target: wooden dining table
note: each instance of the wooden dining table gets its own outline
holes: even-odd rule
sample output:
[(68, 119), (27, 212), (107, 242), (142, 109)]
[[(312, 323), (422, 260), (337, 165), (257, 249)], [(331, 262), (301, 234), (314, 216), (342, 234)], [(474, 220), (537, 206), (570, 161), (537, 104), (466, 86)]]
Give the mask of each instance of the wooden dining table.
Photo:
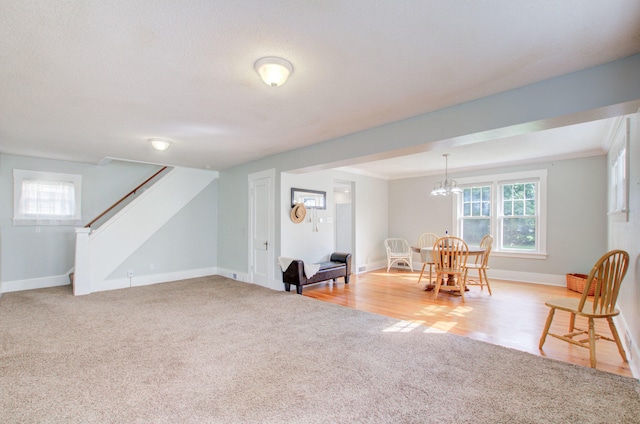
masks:
[[(467, 262), (471, 256), (476, 257), (482, 255), (486, 250), (478, 246), (468, 246), (468, 253)], [(433, 246), (422, 247), (416, 246), (411, 246), (412, 251), (416, 252), (421, 254), (421, 258), (424, 258), (423, 253), (432, 255), (433, 250)], [(446, 285), (451, 286), (455, 285), (454, 275), (449, 274)], [(424, 290), (429, 291), (434, 290), (436, 284), (431, 284), (431, 281), (428, 282), (430, 283), (426, 285)], [(470, 291), (467, 287), (464, 291)]]

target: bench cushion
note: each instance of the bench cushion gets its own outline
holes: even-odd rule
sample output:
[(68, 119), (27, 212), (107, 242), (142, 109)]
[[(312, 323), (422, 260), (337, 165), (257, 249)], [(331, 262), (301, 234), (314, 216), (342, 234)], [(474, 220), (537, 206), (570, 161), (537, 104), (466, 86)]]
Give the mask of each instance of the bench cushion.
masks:
[(346, 263), (329, 261), (327, 262), (323, 262), (318, 264), (320, 265), (319, 271), (332, 269), (346, 267)]

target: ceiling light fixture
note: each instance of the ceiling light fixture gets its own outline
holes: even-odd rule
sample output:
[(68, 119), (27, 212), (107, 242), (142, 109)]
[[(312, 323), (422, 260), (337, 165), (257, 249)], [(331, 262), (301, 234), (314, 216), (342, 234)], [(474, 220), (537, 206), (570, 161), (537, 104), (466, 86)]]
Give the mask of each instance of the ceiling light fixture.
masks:
[(445, 180), (435, 184), (433, 189), (431, 193), (432, 196), (436, 196), (441, 195), (446, 196), (452, 193), (458, 194), (462, 192), (462, 189), (457, 186), (457, 182), (454, 180), (449, 180), (448, 175), (448, 158), (449, 154), (442, 154), (445, 158)]
[(148, 140), (153, 148), (156, 150), (160, 151), (164, 151), (168, 149), (170, 147), (171, 143), (171, 142), (166, 140), (153, 138)]
[(276, 57), (265, 57), (256, 61), (254, 66), (256, 70), (266, 84), (275, 87), (280, 86), (286, 82), (288, 77), (293, 71), (293, 67), (291, 63), (284, 59)]

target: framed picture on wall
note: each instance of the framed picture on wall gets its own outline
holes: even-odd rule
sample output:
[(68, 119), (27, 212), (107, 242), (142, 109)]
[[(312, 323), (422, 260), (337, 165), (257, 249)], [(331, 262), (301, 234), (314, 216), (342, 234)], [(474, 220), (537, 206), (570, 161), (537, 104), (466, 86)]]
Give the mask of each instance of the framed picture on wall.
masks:
[(311, 190), (291, 187), (291, 207), (293, 207), (297, 204), (303, 203), (307, 209), (326, 209), (326, 192), (324, 191)]

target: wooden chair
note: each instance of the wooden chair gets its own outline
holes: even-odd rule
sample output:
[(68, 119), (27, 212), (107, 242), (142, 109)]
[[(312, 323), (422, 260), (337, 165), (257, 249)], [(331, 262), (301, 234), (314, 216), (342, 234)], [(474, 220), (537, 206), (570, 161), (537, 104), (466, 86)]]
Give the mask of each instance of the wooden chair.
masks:
[[(465, 267), (468, 256), (468, 246), (462, 239), (450, 236), (438, 239), (434, 245), (434, 255), (436, 275), (436, 284), (434, 296), (434, 300), (436, 299), (440, 290), (459, 292), (464, 303), (465, 301), (464, 293), (466, 284), (467, 269)], [(445, 283), (442, 282), (446, 279)]]
[(479, 285), (483, 289), (484, 285), (486, 285), (491, 296), (492, 292), (486, 272), (489, 268), (488, 263), (489, 256), (492, 248), (493, 238), (491, 235), (485, 235), (480, 242), (480, 248), (484, 250), (483, 254), (476, 256), (475, 264), (467, 264), (467, 270), (478, 270), (478, 280), (467, 279), (466, 285)]
[[(581, 299), (569, 298), (550, 300), (544, 304), (551, 308), (539, 343), (539, 350), (543, 347), (547, 335), (552, 336), (578, 346), (589, 348), (590, 352), (590, 364), (591, 368), (596, 368), (596, 350), (595, 341), (601, 339), (615, 342), (623, 361), (627, 362), (626, 356), (612, 317), (618, 315), (619, 311), (615, 307), (621, 283), (628, 269), (629, 256), (627, 252), (620, 250), (612, 250), (601, 257), (594, 265), (587, 279)], [(556, 309), (570, 313), (569, 333), (562, 335), (550, 333), (549, 331)], [(603, 319), (607, 320), (613, 339), (595, 332), (594, 319)], [(576, 315), (588, 318), (588, 329), (580, 329), (575, 326), (575, 319)], [(595, 292), (592, 300), (588, 300), (588, 293), (592, 284), (596, 284)], [(588, 334), (587, 338), (580, 340), (574, 340), (575, 337), (583, 334)]]
[(389, 238), (384, 241), (387, 254), (387, 259), (388, 263), (387, 270), (388, 273), (392, 265), (403, 262), (409, 265), (410, 270), (412, 270), (412, 251), (410, 246), (406, 239), (400, 238)]
[(418, 238), (418, 242), (417, 246), (421, 249), (420, 252), (422, 264), (423, 262), (422, 268), (418, 282), (418, 285), (421, 281), (426, 265), (429, 265), (429, 284), (431, 284), (432, 278), (433, 267), (435, 264), (434, 258), (433, 251), (423, 250), (422, 248), (429, 248), (433, 249), (434, 244), (438, 240), (439, 236), (433, 233), (424, 233)]

